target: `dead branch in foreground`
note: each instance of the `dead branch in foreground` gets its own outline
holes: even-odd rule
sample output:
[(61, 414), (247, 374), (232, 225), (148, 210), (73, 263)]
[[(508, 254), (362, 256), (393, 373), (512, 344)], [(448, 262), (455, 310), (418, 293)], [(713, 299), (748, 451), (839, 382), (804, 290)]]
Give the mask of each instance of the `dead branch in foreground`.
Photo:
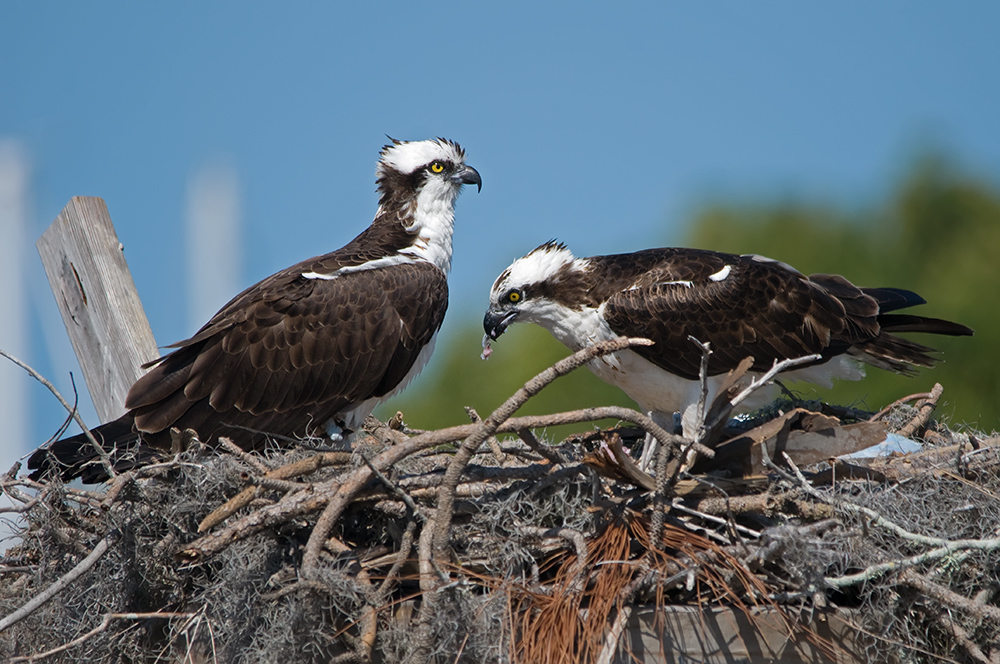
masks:
[[(543, 416), (512, 417), (524, 400), (590, 356), (584, 352), (541, 374), (485, 420), (410, 436), (373, 421), (352, 454), (288, 448), (255, 458), (237, 449), (208, 450), (199, 444), (163, 463), (122, 474), (108, 486), (87, 490), (17, 478), (16, 469), (0, 478), (0, 490), (15, 504), (7, 513), (22, 518), (19, 543), (6, 551), (0, 565), (0, 656), (13, 661), (199, 658), (203, 661), (455, 661), (540, 662), (611, 661), (615, 654), (644, 652), (634, 633), (644, 607), (697, 607), (703, 622), (715, 611), (731, 610), (765, 633), (764, 620), (777, 616), (777, 635), (821, 659), (837, 651), (846, 661), (888, 661), (902, 642), (911, 661), (937, 661), (934, 655), (986, 662), (1000, 658), (997, 550), (1000, 539), (1000, 439), (952, 432), (929, 418), (941, 387), (878, 415), (884, 426), (864, 422), (873, 417), (815, 404), (784, 404), (722, 427), (742, 389), (739, 375), (732, 376), (732, 389), (703, 407), (702, 444), (680, 440), (641, 413), (622, 408), (595, 408)], [(838, 455), (880, 442), (886, 428), (922, 437), (924, 449), (907, 455), (828, 462), (815, 452), (836, 446)], [(636, 426), (574, 435), (557, 443), (538, 440), (533, 429), (611, 417)], [(663, 443), (651, 475), (629, 455), (648, 432)], [(656, 621), (659, 647), (682, 647), (666, 612)], [(814, 626), (839, 617), (854, 629), (820, 635)], [(632, 341), (622, 340), (587, 353), (608, 352)], [(823, 615), (821, 622), (799, 621), (800, 615)]]

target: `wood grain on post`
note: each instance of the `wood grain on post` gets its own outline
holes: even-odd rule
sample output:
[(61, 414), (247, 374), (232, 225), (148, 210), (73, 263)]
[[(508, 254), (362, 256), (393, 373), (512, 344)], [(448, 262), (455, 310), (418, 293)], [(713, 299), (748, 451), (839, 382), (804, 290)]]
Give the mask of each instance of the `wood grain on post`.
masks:
[(98, 415), (103, 423), (113, 420), (125, 413), (125, 397), (133, 382), (144, 373), (141, 365), (159, 357), (159, 352), (104, 201), (96, 197), (73, 197), (36, 243), (39, 253)]

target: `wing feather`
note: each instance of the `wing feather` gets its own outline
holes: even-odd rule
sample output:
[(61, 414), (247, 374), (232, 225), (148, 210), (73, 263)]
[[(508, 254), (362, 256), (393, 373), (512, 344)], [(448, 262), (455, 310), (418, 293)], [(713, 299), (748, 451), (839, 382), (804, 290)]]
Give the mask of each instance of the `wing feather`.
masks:
[[(780, 264), (742, 256), (694, 250), (661, 250), (660, 260), (637, 279), (608, 299), (604, 314), (612, 330), (618, 334), (651, 338), (656, 344), (635, 350), (658, 366), (689, 379), (697, 379), (702, 352), (688, 337), (709, 343), (713, 353), (708, 364), (712, 375), (734, 369), (745, 357), (755, 357), (753, 368), (760, 371), (770, 368), (775, 360), (827, 352), (835, 342), (846, 348), (853, 337), (878, 331), (876, 302), (841, 277), (828, 277), (815, 282)], [(847, 306), (835, 294), (846, 298)]]
[[(240, 294), (191, 339), (175, 345), (177, 349), (153, 367), (129, 392), (128, 407), (141, 409), (136, 418), (138, 429), (156, 434), (173, 426), (214, 429), (199, 432), (206, 441), (221, 424), (267, 429), (282, 436), (303, 432), (311, 418), (316, 426), (352, 404), (389, 393), (407, 375), (420, 352), (440, 327), (448, 299), (445, 273), (430, 263), (415, 263), (348, 273), (331, 280), (307, 279), (292, 270), (281, 273)], [(225, 433), (238, 439), (238, 432), (230, 430)]]

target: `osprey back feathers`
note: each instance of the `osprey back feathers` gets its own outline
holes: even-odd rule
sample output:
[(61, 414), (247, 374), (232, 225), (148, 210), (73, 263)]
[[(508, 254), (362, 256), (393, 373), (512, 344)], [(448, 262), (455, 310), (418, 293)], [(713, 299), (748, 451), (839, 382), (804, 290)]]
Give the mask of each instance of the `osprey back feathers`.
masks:
[[(393, 141), (382, 149), (376, 172), (379, 203), (373, 223), (343, 248), (309, 259), (274, 274), (237, 295), (191, 338), (171, 346), (174, 351), (150, 364), (150, 370), (131, 387), (126, 400), (127, 414), (93, 430), (118, 471), (146, 463), (160, 451), (170, 449), (170, 428), (193, 429), (209, 445), (224, 435), (246, 450), (260, 449), (268, 442), (315, 436), (348, 439), (374, 407), (405, 387), (428, 361), (448, 304), (447, 275), (451, 263), (454, 204), (464, 184), (482, 185), (479, 173), (465, 162), (465, 153), (457, 143), (441, 139), (416, 142)], [(66, 480), (80, 476), (87, 482), (104, 481), (109, 477), (83, 433), (38, 450), (28, 459), (33, 479), (55, 469)]]
[[(916, 293), (896, 288), (858, 288), (841, 276), (818, 274), (807, 277), (786, 264), (755, 255), (737, 255), (683, 248), (650, 249), (629, 254), (576, 258), (562, 243), (548, 242), (511, 264), (494, 282), (484, 323), (487, 339), (496, 339), (514, 322), (532, 322), (549, 330), (558, 340), (574, 351), (615, 336), (646, 337), (655, 345), (624, 351), (590, 361), (589, 367), (605, 381), (618, 386), (661, 423), (679, 411), (686, 430), (694, 424), (691, 417), (700, 395), (699, 373), (702, 351), (688, 337), (709, 343), (712, 351), (708, 366), (710, 397), (716, 393), (721, 377), (747, 357), (754, 357), (753, 372), (768, 371), (776, 361), (820, 354), (819, 362), (781, 374), (786, 378), (830, 385), (833, 378), (859, 379), (863, 376), (862, 363), (901, 373), (912, 373), (917, 366), (933, 366), (933, 349), (895, 335), (901, 331), (951, 335), (972, 335), (969, 327), (939, 319), (891, 312), (925, 303)], [(745, 406), (758, 407), (768, 394)]]

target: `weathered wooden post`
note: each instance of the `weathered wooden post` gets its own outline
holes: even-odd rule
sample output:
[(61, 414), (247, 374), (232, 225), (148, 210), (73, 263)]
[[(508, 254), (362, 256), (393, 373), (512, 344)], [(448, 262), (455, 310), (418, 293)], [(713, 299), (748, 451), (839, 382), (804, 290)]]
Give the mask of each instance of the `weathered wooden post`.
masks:
[(123, 245), (119, 242), (103, 199), (96, 197), (73, 197), (37, 242), (37, 247), (93, 402), (102, 423), (114, 420), (125, 412), (124, 399), (133, 382), (144, 373), (141, 365), (159, 357), (159, 352), (124, 256)]

